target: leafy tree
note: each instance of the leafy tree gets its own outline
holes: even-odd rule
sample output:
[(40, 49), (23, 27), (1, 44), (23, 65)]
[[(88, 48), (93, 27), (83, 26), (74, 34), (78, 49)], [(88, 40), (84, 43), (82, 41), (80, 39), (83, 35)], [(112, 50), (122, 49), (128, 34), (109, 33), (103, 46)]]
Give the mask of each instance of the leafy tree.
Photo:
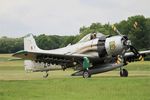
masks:
[[(79, 34), (75, 36), (67, 36), (49, 35), (42, 34), (40, 35), (35, 37), (37, 44), (40, 48), (45, 50), (54, 49), (61, 47), (67, 46), (69, 43), (73, 44), (77, 42), (86, 35), (90, 33), (102, 33), (106, 35), (116, 35), (117, 33), (113, 31), (112, 26), (111, 24), (104, 24), (104, 25), (100, 23), (92, 23), (89, 27), (84, 26), (80, 28), (80, 34)], [(124, 20), (118, 23), (115, 23), (115, 25), (120, 32), (124, 35), (127, 35), (132, 42), (133, 45), (137, 48), (141, 50), (150, 49), (150, 18), (145, 18), (145, 17), (141, 15), (136, 15), (138, 16), (132, 16), (130, 17), (126, 20)], [(0, 38), (0, 53), (13, 53), (19, 50), (22, 50), (23, 48), (23, 38), (9, 38), (5, 36)]]

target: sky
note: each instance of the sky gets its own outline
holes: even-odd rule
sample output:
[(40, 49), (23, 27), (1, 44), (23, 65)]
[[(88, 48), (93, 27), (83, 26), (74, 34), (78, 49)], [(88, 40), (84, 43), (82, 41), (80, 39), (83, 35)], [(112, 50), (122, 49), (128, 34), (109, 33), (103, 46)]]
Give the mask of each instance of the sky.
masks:
[(104, 24), (109, 23), (113, 24), (122, 20), (126, 20), (129, 16), (139, 15), (143, 15), (146, 17), (150, 17), (150, 0), (0, 0), (0, 37), (2, 36), (15, 37), (20, 37), (24, 36), (29, 33), (31, 33), (35, 35), (45, 34), (50, 35), (74, 35), (79, 34), (79, 31), (80, 27), (85, 26), (90, 26), (92, 23), (97, 22)]

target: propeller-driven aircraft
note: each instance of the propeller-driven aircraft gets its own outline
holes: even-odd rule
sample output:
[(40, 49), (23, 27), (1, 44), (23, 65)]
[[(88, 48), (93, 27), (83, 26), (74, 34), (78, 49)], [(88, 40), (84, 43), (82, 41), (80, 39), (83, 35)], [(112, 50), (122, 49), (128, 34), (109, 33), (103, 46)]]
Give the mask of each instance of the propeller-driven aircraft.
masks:
[(140, 52), (131, 45), (131, 41), (129, 40), (127, 36), (119, 34), (120, 35), (112, 36), (108, 36), (104, 35), (101, 33), (92, 33), (94, 34), (89, 34), (82, 38), (78, 43), (61, 48), (52, 50), (43, 50), (41, 49), (37, 46), (32, 34), (30, 34), (24, 37), (24, 50), (19, 51), (12, 55), (15, 57), (25, 59), (24, 63), (25, 69), (26, 71), (39, 72), (46, 72), (46, 75), (42, 76), (47, 78), (48, 74), (48, 70), (49, 71), (59, 68), (52, 67), (52, 65), (61, 65), (61, 69), (64, 70), (67, 68), (72, 68), (76, 70), (77, 71), (71, 75), (74, 76), (83, 76), (83, 78), (87, 78), (91, 77), (91, 75), (105, 72), (113, 70), (117, 68), (120, 68), (120, 76), (122, 77), (126, 77), (128, 76), (128, 72), (126, 69), (122, 68), (129, 63), (127, 62), (131, 62), (139, 59), (140, 60), (147, 55), (150, 54), (150, 50), (144, 51), (140, 51)]

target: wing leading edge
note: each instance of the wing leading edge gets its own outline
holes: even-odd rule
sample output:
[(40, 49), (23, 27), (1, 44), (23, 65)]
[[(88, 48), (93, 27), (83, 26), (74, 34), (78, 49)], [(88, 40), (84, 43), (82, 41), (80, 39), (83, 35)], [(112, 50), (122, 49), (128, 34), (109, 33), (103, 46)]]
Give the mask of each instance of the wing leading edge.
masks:
[(93, 59), (97, 58), (96, 57), (88, 55), (82, 54), (63, 54), (49, 53), (42, 52), (30, 51), (20, 50), (22, 51), (19, 51), (12, 55), (12, 56), (20, 58), (32, 60), (36, 60), (38, 56), (47, 57), (59, 58), (74, 59), (83, 59), (83, 57), (87, 57), (92, 60)]

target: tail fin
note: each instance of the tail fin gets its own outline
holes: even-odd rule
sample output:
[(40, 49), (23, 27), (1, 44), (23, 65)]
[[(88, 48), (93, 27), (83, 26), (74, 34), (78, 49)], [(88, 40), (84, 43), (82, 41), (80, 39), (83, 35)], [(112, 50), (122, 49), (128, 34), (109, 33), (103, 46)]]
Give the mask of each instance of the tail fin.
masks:
[(27, 51), (35, 51), (40, 50), (37, 46), (35, 40), (36, 39), (34, 39), (32, 34), (28, 34), (28, 35), (24, 37), (24, 50)]

